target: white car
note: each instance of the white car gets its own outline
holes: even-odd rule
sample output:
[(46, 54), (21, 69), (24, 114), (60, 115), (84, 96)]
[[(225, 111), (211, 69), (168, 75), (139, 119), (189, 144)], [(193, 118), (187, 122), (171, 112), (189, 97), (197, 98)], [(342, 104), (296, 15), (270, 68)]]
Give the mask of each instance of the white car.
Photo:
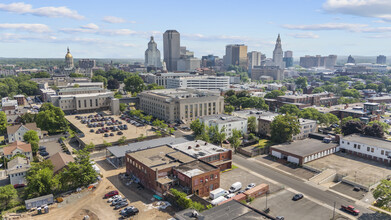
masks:
[(235, 193), (233, 193), (226, 195), (225, 198), (229, 199), (235, 196)]
[(255, 183), (251, 183), (246, 187), (245, 191), (246, 189), (246, 191), (255, 187)]
[(116, 195), (108, 199), (108, 203), (110, 203), (117, 199), (121, 199), (123, 197), (120, 195)]

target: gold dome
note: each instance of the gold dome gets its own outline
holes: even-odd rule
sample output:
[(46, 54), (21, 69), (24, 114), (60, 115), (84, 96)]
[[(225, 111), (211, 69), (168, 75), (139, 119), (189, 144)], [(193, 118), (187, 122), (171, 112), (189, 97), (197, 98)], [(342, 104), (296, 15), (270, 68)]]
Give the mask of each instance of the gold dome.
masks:
[(67, 52), (67, 53), (65, 57), (66, 58), (73, 58), (73, 57), (70, 52), (68, 47)]

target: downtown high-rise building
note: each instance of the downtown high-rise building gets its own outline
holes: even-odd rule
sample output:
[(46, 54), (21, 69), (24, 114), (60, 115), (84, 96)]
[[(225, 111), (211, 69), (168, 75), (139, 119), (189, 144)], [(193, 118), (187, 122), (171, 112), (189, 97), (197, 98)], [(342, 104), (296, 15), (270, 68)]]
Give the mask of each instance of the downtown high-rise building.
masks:
[(321, 56), (320, 55), (312, 56), (307, 55), (303, 57), (300, 57), (300, 66), (306, 68), (313, 68), (313, 67), (317, 68), (322, 67), (320, 68), (330, 69), (334, 69), (335, 64), (336, 66), (337, 55)]
[(253, 66), (259, 66), (261, 65), (262, 57), (262, 53), (257, 51), (254, 51), (247, 53), (248, 63), (248, 69), (250, 74), (252, 69), (253, 68), (255, 67)]
[(380, 56), (377, 56), (377, 60), (376, 63), (379, 64), (386, 64), (386, 56), (382, 55), (378, 55)]
[(240, 66), (246, 68), (247, 68), (248, 63), (247, 60), (247, 46), (243, 44), (236, 44), (234, 45), (227, 45), (226, 48), (226, 53), (224, 57), (224, 65), (227, 66), (231, 65)]
[(172, 72), (173, 71), (177, 71), (177, 63), (180, 57), (180, 33), (175, 30), (167, 30), (163, 35), (164, 62), (166, 63), (166, 67), (168, 71)]
[(293, 66), (293, 52), (291, 51), (285, 51), (284, 54), (283, 62), (285, 63), (285, 67), (288, 68)]
[(275, 48), (273, 52), (273, 59), (274, 65), (280, 67), (282, 69), (286, 68), (285, 67), (285, 65), (283, 61), (283, 53), (281, 41), (280, 34), (278, 34), (278, 37), (276, 41)]
[(154, 40), (154, 38), (152, 35), (148, 44), (148, 48), (145, 52), (145, 67), (154, 67), (158, 68), (162, 67), (160, 51), (157, 48), (157, 44)]

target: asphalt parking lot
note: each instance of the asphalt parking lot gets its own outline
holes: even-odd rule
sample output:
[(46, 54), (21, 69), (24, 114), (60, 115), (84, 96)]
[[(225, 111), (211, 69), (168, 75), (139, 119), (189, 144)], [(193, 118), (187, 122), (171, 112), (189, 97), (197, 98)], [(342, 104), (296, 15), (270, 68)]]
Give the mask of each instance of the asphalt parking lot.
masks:
[(354, 187), (351, 185), (342, 182), (332, 187), (331, 188), (331, 189), (349, 196), (354, 198), (358, 200), (360, 200), (365, 196), (366, 192), (361, 190), (357, 191), (353, 191)]
[[(286, 190), (284, 190), (267, 196), (267, 206), (270, 210), (269, 214), (272, 216), (282, 216), (286, 219), (293, 220), (319, 220), (332, 219), (333, 215), (333, 211), (309, 200), (304, 197), (303, 199), (297, 201), (293, 201), (292, 198), (295, 194), (291, 192)], [(259, 210), (264, 210), (266, 207), (266, 196), (261, 197), (257, 198), (249, 205)], [(338, 214), (335, 215), (338, 216)]]
[(237, 182), (241, 182), (242, 184), (242, 189), (244, 190), (248, 184), (253, 183), (257, 185), (262, 184), (262, 183), (269, 184), (269, 191), (271, 192), (275, 192), (280, 190), (284, 188), (280, 185), (276, 185), (269, 182), (256, 176), (255, 176), (248, 172), (240, 168), (237, 168), (230, 171), (225, 172), (220, 174), (220, 188), (227, 190), (230, 188), (233, 183)]
[(57, 153), (58, 152), (62, 152), (62, 149), (60, 143), (57, 141), (49, 141), (51, 142), (47, 142), (39, 143), (39, 146), (44, 146), (46, 147), (46, 151), (50, 154), (48, 155), (51, 156)]

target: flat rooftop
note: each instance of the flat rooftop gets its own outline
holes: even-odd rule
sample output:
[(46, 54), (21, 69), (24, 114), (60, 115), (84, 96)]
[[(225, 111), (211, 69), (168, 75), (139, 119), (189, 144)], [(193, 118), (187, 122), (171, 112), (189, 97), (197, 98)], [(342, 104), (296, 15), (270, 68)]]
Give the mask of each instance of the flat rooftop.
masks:
[(352, 134), (344, 137), (340, 139), (343, 140), (361, 143), (367, 145), (371, 146), (375, 146), (391, 150), (391, 141), (386, 140), (378, 138), (365, 136), (363, 135)]
[(154, 90), (142, 92), (141, 94), (152, 94), (168, 98), (186, 99), (191, 98), (203, 97), (212, 96), (220, 96), (219, 92), (214, 92), (209, 90), (191, 89), (163, 89), (161, 90)]
[(194, 158), (187, 155), (170, 147), (166, 145), (130, 153), (128, 153), (130, 156), (139, 161), (149, 168), (161, 170), (170, 167), (174, 167), (178, 166), (183, 163), (187, 163), (195, 160)]
[(371, 101), (378, 100), (386, 100), (391, 99), (391, 96), (383, 96), (379, 97), (373, 97), (367, 99), (369, 100), (373, 100)]
[(139, 142), (131, 143), (126, 145), (109, 147), (107, 149), (112, 155), (118, 158), (123, 157), (125, 157), (125, 154), (142, 150), (159, 146), (166, 145), (172, 145), (187, 142), (188, 140), (182, 137), (180, 138), (176, 138), (169, 136), (167, 137), (166, 137)]
[(194, 160), (194, 161), (187, 163), (182, 164), (177, 167), (174, 168), (174, 169), (190, 178), (205, 173), (218, 169), (218, 168), (201, 161), (197, 160)]
[(272, 149), (280, 150), (294, 155), (303, 157), (307, 156), (326, 150), (333, 148), (338, 146), (338, 144), (330, 143), (323, 143), (322, 141), (315, 139), (305, 139), (303, 140), (298, 140), (291, 143), (286, 143), (274, 146), (271, 146)]
[(310, 97), (323, 96), (328, 95), (331, 93), (323, 92), (325, 93), (309, 94), (303, 94), (299, 95), (297, 94), (292, 95), (288, 95), (278, 96), (280, 98), (288, 98), (292, 99), (293, 97), (293, 99), (304, 98)]
[(176, 144), (170, 146), (193, 157), (197, 158), (201, 158), (220, 153), (229, 151), (229, 150), (204, 141), (198, 140), (194, 141), (190, 141)]
[(274, 116), (279, 114), (273, 112), (267, 111), (262, 111), (254, 109), (249, 109), (251, 110), (245, 110), (237, 111), (233, 112), (233, 114), (244, 117), (249, 117), (254, 116), (256, 117), (271, 116), (273, 115)]
[(247, 121), (247, 119), (236, 116), (234, 116), (223, 114), (219, 114), (217, 115), (213, 115), (201, 117), (201, 119), (205, 121), (205, 120), (209, 121), (212, 120), (216, 122), (217, 123), (225, 123), (239, 121)]

